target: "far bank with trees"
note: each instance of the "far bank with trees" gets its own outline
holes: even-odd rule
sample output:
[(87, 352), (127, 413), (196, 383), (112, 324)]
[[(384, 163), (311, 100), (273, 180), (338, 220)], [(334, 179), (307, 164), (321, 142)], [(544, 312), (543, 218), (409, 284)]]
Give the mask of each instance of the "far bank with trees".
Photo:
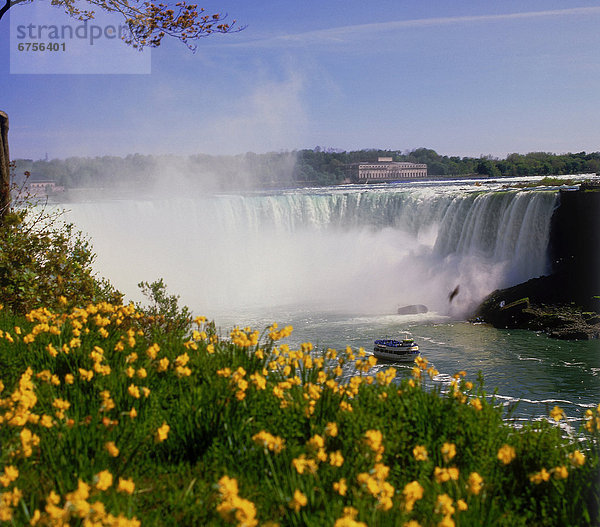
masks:
[(258, 154), (251, 152), (230, 156), (199, 154), (187, 156), (163, 155), (159, 156), (135, 154), (124, 157), (110, 156), (39, 160), (17, 159), (15, 175), (18, 179), (25, 172), (29, 172), (32, 180), (50, 181), (67, 189), (80, 188), (134, 188), (169, 179), (174, 186), (195, 187), (210, 190), (238, 188), (272, 188), (343, 184), (347, 177), (346, 167), (351, 163), (376, 161), (380, 157), (391, 157), (395, 161), (427, 164), (428, 176), (433, 177), (518, 177), (600, 173), (600, 152), (556, 154), (543, 152), (534, 152), (526, 154), (510, 154), (504, 159), (488, 157), (462, 157), (441, 155), (430, 149), (422, 148), (410, 151), (400, 151), (373, 149), (346, 151), (316, 147), (312, 149)]

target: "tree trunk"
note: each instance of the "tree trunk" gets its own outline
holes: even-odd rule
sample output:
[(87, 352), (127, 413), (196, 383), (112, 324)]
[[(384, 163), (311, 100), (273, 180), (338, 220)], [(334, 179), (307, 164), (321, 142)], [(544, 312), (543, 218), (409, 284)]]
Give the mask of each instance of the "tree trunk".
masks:
[(10, 163), (8, 141), (8, 133), (9, 123), (7, 113), (0, 111), (0, 225), (2, 224), (5, 216), (8, 212), (10, 208)]

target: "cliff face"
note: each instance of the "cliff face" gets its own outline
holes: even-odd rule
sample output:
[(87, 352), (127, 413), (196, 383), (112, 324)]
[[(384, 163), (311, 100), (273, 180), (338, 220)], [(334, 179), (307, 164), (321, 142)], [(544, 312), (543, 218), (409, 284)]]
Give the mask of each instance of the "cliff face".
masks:
[(583, 184), (581, 189), (576, 191), (560, 191), (559, 205), (552, 217), (549, 250), (553, 272), (548, 276), (536, 278), (507, 289), (495, 291), (485, 299), (475, 315), (477, 319), (490, 323), (499, 328), (521, 328), (547, 332), (551, 337), (573, 339), (600, 338), (600, 253), (600, 187)]
[(552, 274), (566, 274), (571, 276), (570, 287), (571, 291), (565, 290), (566, 300), (588, 305), (590, 296), (600, 295), (600, 187), (594, 187), (589, 184), (576, 191), (560, 191), (560, 203), (552, 218), (550, 235), (549, 252), (552, 263)]

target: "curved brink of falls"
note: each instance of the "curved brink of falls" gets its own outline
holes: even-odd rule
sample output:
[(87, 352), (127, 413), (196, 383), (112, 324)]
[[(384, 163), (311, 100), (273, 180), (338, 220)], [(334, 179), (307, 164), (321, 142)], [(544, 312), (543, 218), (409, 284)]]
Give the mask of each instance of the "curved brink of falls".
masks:
[[(388, 313), (405, 304), (425, 304), (437, 313), (463, 316), (490, 291), (521, 282), (546, 272), (550, 217), (556, 205), (556, 191), (472, 191), (445, 185), (427, 186), (389, 186), (381, 187), (345, 187), (300, 190), (254, 195), (236, 195), (146, 200), (120, 200), (69, 204), (70, 219), (91, 236), (98, 256), (97, 269), (130, 297), (138, 300), (137, 283), (163, 277), (172, 292), (180, 294), (184, 303), (211, 316), (216, 312), (297, 306), (365, 313)], [(460, 284), (460, 292), (450, 305), (447, 294)]]

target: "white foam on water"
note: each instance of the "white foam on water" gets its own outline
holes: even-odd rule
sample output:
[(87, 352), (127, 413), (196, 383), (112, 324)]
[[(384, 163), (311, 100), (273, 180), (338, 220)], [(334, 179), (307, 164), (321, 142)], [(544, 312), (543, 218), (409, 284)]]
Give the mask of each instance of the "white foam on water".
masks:
[[(69, 204), (69, 219), (90, 235), (98, 256), (98, 271), (109, 279), (130, 298), (140, 300), (137, 283), (163, 278), (171, 291), (181, 295), (182, 301), (200, 314), (231, 313), (242, 309), (258, 311), (283, 306), (302, 306), (328, 310), (379, 314), (395, 312), (401, 305), (424, 304), (436, 315), (461, 317), (494, 288), (511, 285), (543, 273), (548, 264), (546, 256), (550, 218), (556, 202), (556, 192), (486, 191), (465, 183), (467, 190), (453, 185), (398, 185), (394, 186), (311, 189), (248, 195), (220, 195), (144, 200), (118, 200)], [(451, 304), (448, 295), (458, 284), (461, 290)], [(421, 315), (406, 322), (422, 320)]]

